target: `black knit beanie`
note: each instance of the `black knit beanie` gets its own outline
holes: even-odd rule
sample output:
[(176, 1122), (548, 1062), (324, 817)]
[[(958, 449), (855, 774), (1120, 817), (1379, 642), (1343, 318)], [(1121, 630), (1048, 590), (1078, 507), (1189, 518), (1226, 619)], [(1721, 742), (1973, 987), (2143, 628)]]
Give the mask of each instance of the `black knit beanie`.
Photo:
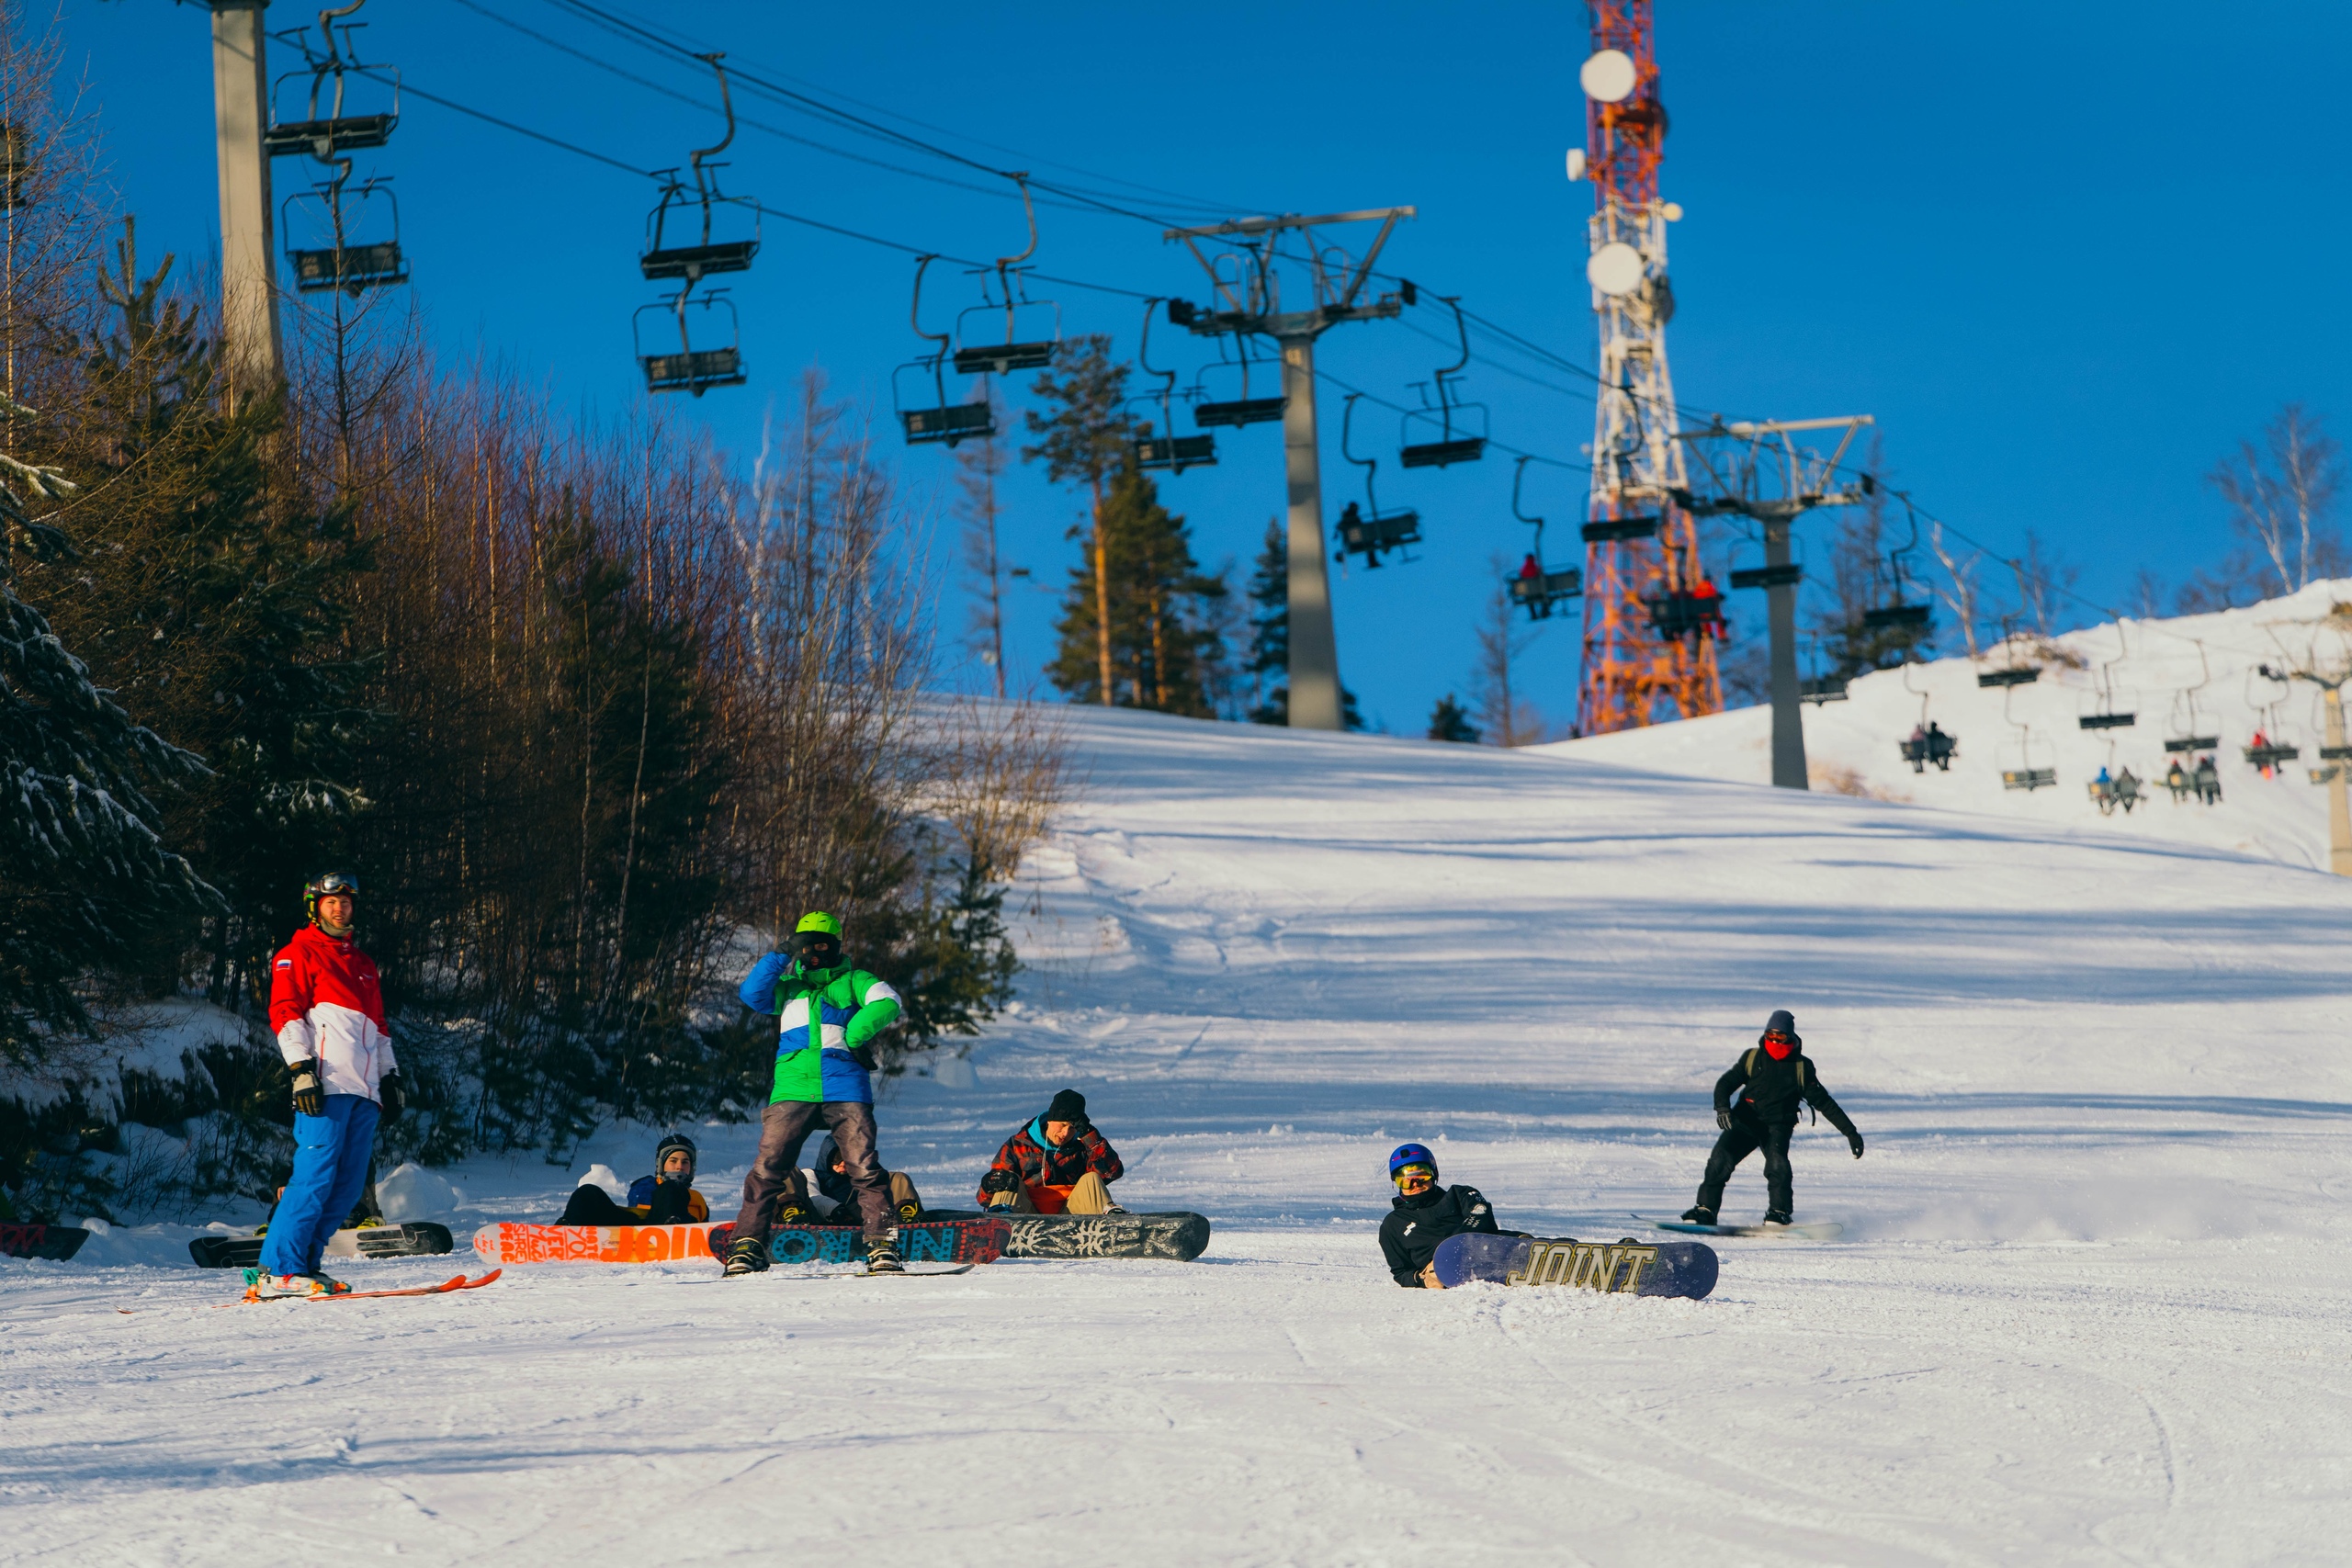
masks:
[(1065, 1121), (1070, 1123), (1074, 1133), (1083, 1133), (1091, 1126), (1086, 1112), (1086, 1103), (1083, 1095), (1072, 1089), (1065, 1089), (1054, 1097), (1043, 1119), (1047, 1122)]

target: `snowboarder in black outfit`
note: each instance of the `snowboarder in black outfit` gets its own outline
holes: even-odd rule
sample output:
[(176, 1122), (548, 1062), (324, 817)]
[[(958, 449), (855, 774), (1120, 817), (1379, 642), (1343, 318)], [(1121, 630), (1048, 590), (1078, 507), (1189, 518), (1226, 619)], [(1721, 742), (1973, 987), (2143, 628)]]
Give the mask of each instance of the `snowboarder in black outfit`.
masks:
[[(1683, 1221), (1713, 1225), (1726, 1182), (1736, 1167), (1759, 1146), (1764, 1154), (1770, 1206), (1763, 1224), (1786, 1226), (1792, 1219), (1792, 1175), (1788, 1151), (1802, 1100), (1845, 1134), (1856, 1159), (1863, 1155), (1864, 1139), (1819, 1080), (1795, 1031), (1792, 1012), (1774, 1010), (1756, 1048), (1747, 1051), (1715, 1083), (1713, 1099), (1720, 1134), (1708, 1162), (1694, 1207), (1682, 1214)], [(1730, 1098), (1745, 1086), (1736, 1105)]]
[(1442, 1289), (1434, 1272), (1433, 1257), (1439, 1244), (1448, 1236), (1467, 1232), (1501, 1234), (1489, 1202), (1474, 1188), (1460, 1183), (1450, 1189), (1437, 1185), (1438, 1168), (1432, 1153), (1424, 1145), (1408, 1143), (1393, 1151), (1389, 1160), (1390, 1177), (1399, 1192), (1379, 1231), (1381, 1247), (1396, 1283), (1404, 1288)]

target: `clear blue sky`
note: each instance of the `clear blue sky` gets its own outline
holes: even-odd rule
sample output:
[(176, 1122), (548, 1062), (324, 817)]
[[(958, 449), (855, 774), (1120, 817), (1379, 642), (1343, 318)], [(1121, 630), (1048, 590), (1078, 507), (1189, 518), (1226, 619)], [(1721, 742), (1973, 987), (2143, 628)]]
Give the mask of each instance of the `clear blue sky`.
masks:
[[(1672, 126), (1662, 187), (1689, 215), (1674, 228), (1672, 364), (1686, 414), (1877, 416), (1889, 468), (1928, 506), (2006, 553), (2034, 526), (2082, 568), (2085, 593), (2115, 604), (2143, 565), (2177, 580), (2227, 545), (2205, 472), (2287, 400), (2348, 418), (2343, 174), (2352, 152), (2339, 72), (2352, 51), (2352, 10), (2314, 1), (2246, 6), (1660, 2), (1658, 49)], [(942, 141), (983, 161), (1093, 185), (1068, 164), (1251, 213), (1417, 204), (1383, 264), (1589, 366), (1595, 334), (1581, 269), (1591, 187), (1564, 180), (1562, 152), (1581, 139), (1586, 17), (1578, 5), (1206, 4), (1144, 9), (1059, 3), (848, 7), (635, 0), (639, 13), (754, 68), (948, 129)], [(416, 294), (449, 349), (488, 348), (546, 383), (558, 403), (609, 413), (639, 395), (628, 315), (659, 291), (636, 275), (647, 183), (412, 97), (391, 144), (361, 165), (396, 177)], [(1525, 547), (1510, 511), (1510, 462), (1384, 476), (1382, 502), (1419, 507), (1430, 543), (1419, 563), (1335, 581), (1343, 676), (1378, 719), (1417, 732), (1440, 694), (1467, 687), (1488, 555)], [(102, 111), (113, 179), (149, 247), (209, 258), (218, 247), (207, 14), (158, 0), (66, 0), (69, 60)], [(691, 405), (726, 447), (747, 454), (802, 367), (821, 365), (842, 394), (875, 399), (888, 439), (888, 372), (919, 346), (905, 325), (910, 264), (896, 253), (771, 220), (756, 270), (734, 285), (753, 382)], [(365, 43), (416, 86), (648, 168), (680, 163), (715, 119), (503, 28), (455, 0), (372, 0)], [(786, 210), (957, 255), (994, 255), (1021, 244), (1018, 203), (888, 172), (746, 128), (730, 154), (729, 186)], [(1208, 562), (1250, 555), (1283, 495), (1278, 432), (1264, 426), (1221, 435), (1222, 466), (1162, 482)], [(1200, 298), (1198, 270), (1146, 221), (1046, 209), (1039, 266), (1075, 278)], [(1480, 366), (1469, 380), (1504, 441), (1575, 463), (1590, 436), (1591, 405)], [(1401, 323), (1365, 323), (1325, 338), (1324, 368), (1396, 401), (1447, 355)], [(548, 0), (483, 0), (486, 8), (647, 78), (706, 96), (708, 78), (594, 28)], [(1076, 501), (1024, 474), (1011, 490), (1010, 553), (1057, 588)], [(955, 178), (955, 170), (747, 96), (742, 111), (797, 135)], [(1535, 646), (1536, 698), (1555, 718), (1574, 711), (1576, 623), (1561, 620)], [(1141, 307), (1119, 296), (1062, 288), (1064, 330), (1110, 332), (1131, 352)], [(1014, 624), (1015, 671), (1034, 671), (1049, 649), (1050, 597), (1028, 591)], [(1530, 509), (1573, 518), (1583, 476), (1532, 468)], [(1326, 506), (1335, 516), (1361, 473), (1337, 461), (1339, 400), (1326, 391)], [(944, 496), (951, 460), (934, 447), (893, 454), (913, 492)], [(1196, 362), (1193, 342), (1159, 333), (1154, 357)], [(305, 26), (316, 11), (277, 0), (272, 28)]]

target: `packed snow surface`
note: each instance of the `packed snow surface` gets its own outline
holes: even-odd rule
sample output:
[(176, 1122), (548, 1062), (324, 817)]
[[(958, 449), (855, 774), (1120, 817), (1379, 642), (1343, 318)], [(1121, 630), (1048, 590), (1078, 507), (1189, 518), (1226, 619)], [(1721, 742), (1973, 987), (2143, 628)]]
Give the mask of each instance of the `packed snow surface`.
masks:
[[(951, 1076), (910, 1081), (883, 1107), (886, 1154), (941, 1204), (966, 1202), (991, 1148), (1059, 1087), (1077, 1086), (1127, 1160), (1126, 1205), (1206, 1212), (1217, 1235), (1197, 1264), (1006, 1261), (956, 1279), (866, 1280), (790, 1270), (722, 1282), (711, 1265), (515, 1268), (486, 1290), (438, 1299), (220, 1307), (235, 1278), (185, 1266), (186, 1226), (114, 1227), (70, 1264), (0, 1261), (0, 1486), (7, 1560), (130, 1562), (863, 1561), (966, 1563), (2266, 1563), (2340, 1561), (2352, 1519), (2351, 1250), (2351, 886), (2311, 870), (2071, 815), (2042, 821), (1770, 789), (1556, 756), (1077, 712), (1087, 791), (1024, 868), (1024, 1000)], [(1519, 1228), (1595, 1240), (1645, 1233), (1629, 1213), (1685, 1207), (1713, 1135), (1709, 1086), (1781, 1005), (1870, 1144), (1859, 1163), (1824, 1123), (1796, 1138), (1799, 1216), (1848, 1224), (1836, 1244), (1725, 1241), (1715, 1294), (1682, 1303), (1482, 1286), (1440, 1293), (1396, 1289), (1376, 1253), (1388, 1148), (1418, 1138)], [(591, 1168), (644, 1170), (657, 1128), (594, 1138), (569, 1169), (486, 1157), (445, 1173), (454, 1224), (548, 1216)], [(724, 1214), (751, 1153), (748, 1130), (707, 1127), (702, 1186)], [(444, 1279), (462, 1258), (348, 1264), (361, 1287)], [(1732, 1185), (1727, 1218), (1761, 1213), (1755, 1162)]]

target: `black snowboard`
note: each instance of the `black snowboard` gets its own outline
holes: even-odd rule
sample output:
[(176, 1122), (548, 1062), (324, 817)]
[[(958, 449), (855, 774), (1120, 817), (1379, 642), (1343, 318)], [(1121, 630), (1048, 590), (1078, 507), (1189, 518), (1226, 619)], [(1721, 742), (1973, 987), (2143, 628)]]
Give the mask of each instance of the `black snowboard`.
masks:
[[(453, 1249), (453, 1237), (447, 1226), (429, 1222), (338, 1230), (326, 1248), (326, 1256), (379, 1258), (447, 1254)], [(195, 1237), (189, 1244), (191, 1258), (201, 1268), (248, 1268), (257, 1266), (266, 1239), (261, 1236), (209, 1236)]]
[(1012, 1229), (1004, 1257), (1077, 1259), (1141, 1258), (1188, 1261), (1199, 1257), (1210, 1241), (1211, 1223), (1205, 1216), (1187, 1212), (1083, 1215), (1001, 1214)]
[(0, 1255), (56, 1260), (71, 1259), (92, 1233), (79, 1227), (8, 1224), (0, 1225)]

